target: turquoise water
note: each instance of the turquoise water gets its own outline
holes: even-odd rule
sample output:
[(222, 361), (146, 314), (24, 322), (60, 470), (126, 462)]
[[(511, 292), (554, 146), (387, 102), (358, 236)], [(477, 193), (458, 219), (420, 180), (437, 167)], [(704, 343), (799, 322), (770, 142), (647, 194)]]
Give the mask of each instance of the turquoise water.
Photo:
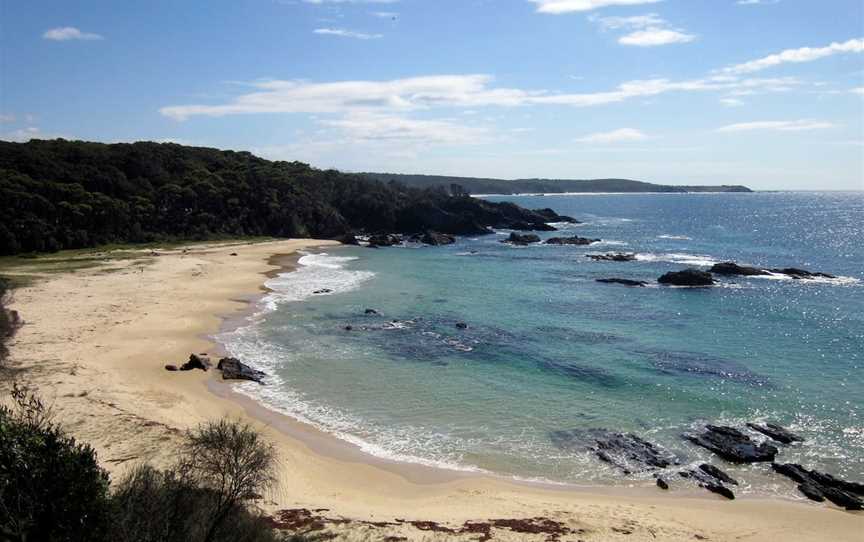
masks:
[[(549, 436), (555, 430), (601, 428), (634, 432), (680, 455), (685, 464), (713, 458), (680, 438), (682, 432), (708, 422), (737, 424), (764, 419), (785, 424), (808, 439), (803, 445), (784, 448), (780, 457), (853, 479), (864, 479), (864, 193), (762, 193), (734, 194), (595, 195), (498, 197), (532, 208), (549, 207), (585, 222), (563, 231), (604, 240), (596, 245), (512, 247), (499, 242), (507, 233), (464, 239), (448, 247), (339, 248), (302, 257), (299, 270), (268, 281), (272, 290), (248, 324), (220, 337), (228, 350), (273, 375), (267, 387), (245, 384), (241, 389), (271, 407), (315, 425), (380, 456), (419, 463), (533, 479), (582, 484), (649, 484), (649, 475), (621, 475), (587, 453), (556, 448)], [(709, 289), (655, 287), (634, 288), (596, 283), (594, 278), (623, 277), (653, 281), (664, 272), (692, 266), (703, 267), (726, 260), (769, 267), (800, 267), (839, 275), (837, 280), (808, 281), (735, 277)], [(734, 467), (713, 461), (745, 479), (744, 491), (792, 494), (789, 483), (766, 473), (766, 466)], [(593, 262), (584, 255), (611, 251), (636, 252), (638, 262)], [(312, 294), (325, 287), (331, 294)], [(381, 315), (363, 314), (370, 307)]]

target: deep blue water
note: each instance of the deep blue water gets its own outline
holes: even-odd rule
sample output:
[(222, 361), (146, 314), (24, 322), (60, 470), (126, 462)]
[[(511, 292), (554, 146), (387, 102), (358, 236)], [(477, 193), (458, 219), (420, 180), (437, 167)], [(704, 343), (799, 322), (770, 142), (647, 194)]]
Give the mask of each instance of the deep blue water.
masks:
[[(508, 233), (461, 239), (452, 247), (340, 248), (302, 258), (300, 269), (268, 282), (273, 291), (262, 303), (262, 312), (240, 329), (221, 336), (228, 349), (274, 375), (268, 387), (244, 386), (244, 390), (272, 406), (386, 457), (527, 478), (587, 484), (651, 483), (647, 475), (622, 476), (586, 452), (559, 449), (549, 436), (556, 430), (603, 428), (634, 432), (680, 455), (686, 463), (712, 459), (710, 454), (680, 439), (680, 433), (708, 422), (776, 421), (801, 433), (808, 441), (782, 450), (780, 457), (860, 481), (864, 473), (864, 193), (760, 193), (754, 194), (616, 195), (492, 197), (533, 208), (549, 207), (585, 222), (562, 232), (604, 240), (592, 246), (510, 246), (498, 242)], [(839, 275), (838, 280), (810, 281), (736, 277), (704, 289), (658, 287), (634, 288), (596, 283), (595, 278), (621, 277), (652, 281), (665, 272), (727, 260), (768, 267), (800, 267)], [(765, 466), (734, 467), (714, 461), (744, 479), (745, 490), (793, 495), (789, 482), (768, 474)], [(594, 262), (584, 255), (618, 251), (637, 253), (637, 262)], [(322, 287), (334, 290), (328, 295), (311, 294)], [(372, 307), (381, 315), (363, 314)]]

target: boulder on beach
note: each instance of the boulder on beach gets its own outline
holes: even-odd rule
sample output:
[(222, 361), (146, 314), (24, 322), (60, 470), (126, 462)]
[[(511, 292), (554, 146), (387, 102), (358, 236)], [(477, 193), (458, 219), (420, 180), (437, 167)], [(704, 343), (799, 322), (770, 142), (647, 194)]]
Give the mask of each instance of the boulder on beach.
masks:
[(370, 237), (368, 241), (368, 246), (371, 248), (388, 247), (401, 244), (402, 240), (401, 236), (394, 234), (378, 234)]
[(686, 269), (682, 271), (670, 272), (665, 274), (658, 279), (658, 282), (662, 284), (684, 286), (710, 286), (716, 283), (710, 273), (694, 269)]
[(556, 245), (577, 245), (582, 246), (589, 245), (596, 242), (600, 242), (602, 239), (594, 239), (584, 238), (577, 235), (570, 237), (554, 237), (545, 241), (545, 244)]
[(187, 362), (180, 366), (179, 371), (188, 371), (196, 369), (200, 369), (206, 371), (211, 367), (211, 363), (209, 357), (202, 355), (192, 353)]
[(168, 364), (164, 366), (165, 370), (170, 371), (178, 371), (178, 367), (176, 365), (170, 364)]
[(703, 464), (697, 469), (686, 469), (679, 472), (679, 476), (691, 480), (701, 487), (707, 490), (725, 497), (731, 500), (735, 499), (734, 492), (723, 484), (730, 483), (737, 485), (739, 483), (720, 469), (709, 464)]
[(512, 232), (507, 239), (500, 241), (503, 243), (507, 243), (520, 246), (527, 246), (527, 245), (540, 242), (540, 238), (534, 234), (521, 234), (514, 232)]
[(241, 362), (235, 358), (228, 357), (220, 359), (216, 368), (222, 372), (223, 380), (245, 380), (254, 381), (263, 385), (262, 379), (267, 375), (263, 371), (256, 370)]
[(752, 440), (749, 436), (734, 428), (726, 426), (705, 425), (705, 431), (699, 434), (684, 434), (684, 438), (695, 444), (711, 451), (730, 462), (739, 463), (748, 463), (773, 461), (779, 449), (767, 443), (758, 443)]
[(596, 282), (602, 283), (621, 284), (626, 286), (637, 287), (645, 287), (648, 283), (643, 281), (627, 279), (619, 278), (601, 278), (596, 280), (595, 278)]

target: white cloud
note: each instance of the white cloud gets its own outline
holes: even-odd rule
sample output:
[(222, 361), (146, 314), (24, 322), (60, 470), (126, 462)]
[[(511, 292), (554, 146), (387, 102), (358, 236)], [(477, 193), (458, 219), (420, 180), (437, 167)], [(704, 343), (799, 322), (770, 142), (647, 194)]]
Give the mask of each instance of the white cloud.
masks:
[(739, 5), (765, 5), (776, 4), (780, 2), (780, 0), (738, 0), (736, 3)]
[(724, 68), (720, 72), (728, 74), (744, 74), (759, 71), (787, 63), (799, 63), (808, 62), (841, 53), (864, 53), (864, 39), (851, 39), (842, 43), (834, 42), (827, 46), (818, 48), (804, 47), (796, 49), (790, 49), (758, 59)]
[(13, 114), (0, 114), (0, 124), (5, 123), (12, 123), (16, 121), (16, 116)]
[(729, 107), (738, 107), (744, 105), (744, 102), (738, 98), (726, 97), (719, 100), (722, 105)]
[(404, 143), (421, 142), (425, 144), (478, 144), (487, 140), (488, 133), (487, 128), (461, 125), (446, 119), (428, 120), (414, 119), (396, 115), (386, 115), (364, 112), (350, 113), (339, 120), (322, 120), (318, 124), (339, 129), (343, 134), (355, 142), (380, 142), (393, 141)]
[(538, 5), (536, 12), (550, 14), (556, 14), (591, 11), (597, 9), (610, 6), (625, 6), (649, 4), (660, 2), (663, 0), (528, 0)]
[(320, 28), (313, 30), (313, 33), (321, 35), (330, 35), (364, 40), (379, 39), (384, 36), (381, 34), (370, 34), (335, 28)]
[(301, 0), (305, 3), (318, 5), (329, 4), (390, 4), (397, 3), (401, 0)]
[(370, 14), (375, 17), (388, 19), (392, 19), (397, 18), (399, 14), (396, 12), (389, 12), (380, 11), (376, 12), (371, 12)]
[(689, 42), (694, 40), (696, 36), (685, 32), (681, 29), (672, 28), (668, 22), (655, 13), (624, 17), (600, 17), (590, 16), (589, 20), (598, 24), (605, 30), (616, 30), (623, 29), (632, 31), (618, 39), (618, 44), (644, 47)]
[(512, 107), (534, 105), (559, 105), (577, 107), (588, 107), (621, 102), (629, 99), (654, 96), (670, 92), (689, 91), (722, 91), (726, 94), (785, 91), (801, 83), (793, 78), (763, 79), (721, 75), (703, 79), (676, 81), (665, 79), (637, 80), (623, 83), (611, 90), (587, 93), (551, 93), (544, 90), (492, 87), (492, 76), (480, 74), (425, 76), (385, 81), (349, 81), (325, 83), (275, 80), (248, 83), (255, 91), (237, 97), (228, 103), (213, 105), (196, 104), (167, 106), (159, 110), (164, 115), (181, 121), (193, 116), (219, 116), (241, 114), (282, 113), (299, 113), (316, 114), (366, 111), (396, 113), (414, 110), (453, 107), (472, 109), (487, 106)]
[(809, 119), (801, 119), (803, 120), (785, 121), (759, 121), (733, 124), (721, 127), (715, 131), (724, 133), (751, 131), (784, 131), (788, 132), (817, 130), (835, 127), (834, 123)]
[(864, 87), (858, 87), (850, 90), (851, 93), (857, 94), (861, 96), (864, 96)]
[(0, 134), (0, 139), (8, 141), (19, 142), (26, 142), (32, 139), (47, 139), (48, 137), (40, 131), (40, 129), (36, 127), (26, 127), (2, 134)]
[(675, 30), (658, 28), (649, 28), (649, 29), (637, 31), (626, 35), (619, 38), (618, 42), (623, 45), (628, 45), (644, 47), (655, 46), (677, 43), (686, 43), (694, 40), (696, 36)]
[(80, 40), (100, 40), (105, 39), (101, 35), (93, 33), (82, 32), (78, 28), (72, 27), (59, 27), (57, 28), (50, 29), (42, 34), (43, 39), (57, 41)]
[(578, 142), (596, 144), (609, 144), (627, 142), (641, 141), (649, 138), (644, 133), (636, 129), (630, 128), (622, 128), (606, 132), (601, 132), (589, 134), (576, 140)]

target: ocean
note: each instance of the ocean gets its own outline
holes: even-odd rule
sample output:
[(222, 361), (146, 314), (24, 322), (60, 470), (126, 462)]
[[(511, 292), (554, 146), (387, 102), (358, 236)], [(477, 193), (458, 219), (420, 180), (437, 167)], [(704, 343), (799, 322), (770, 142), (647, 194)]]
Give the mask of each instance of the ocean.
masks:
[[(269, 292), (244, 324), (217, 337), (228, 352), (271, 375), (266, 386), (244, 383), (237, 388), (271, 408), (311, 424), (382, 458), (559, 484), (633, 486), (654, 484), (650, 473), (623, 474), (580, 447), (562, 446), (552, 438), (556, 431), (604, 429), (634, 433), (677, 455), (684, 465), (713, 461), (743, 482), (738, 492), (796, 497), (794, 486), (762, 464), (734, 467), (680, 437), (709, 423), (743, 426), (747, 422), (774, 421), (804, 436), (805, 443), (781, 447), (779, 458), (857, 481), (864, 477), (864, 193), (786, 193), (741, 194), (564, 195), (487, 197), (532, 208), (548, 207), (584, 222), (542, 236), (578, 235), (603, 240), (589, 246), (512, 246), (500, 243), (510, 232), (461, 239), (444, 248), (414, 245), (376, 250), (343, 246), (301, 256), (297, 270), (268, 280)], [(723, 260), (766, 267), (795, 267), (834, 274), (836, 279), (800, 280), (777, 277), (718, 277), (719, 284), (711, 288), (629, 287), (595, 282), (597, 278), (620, 277), (654, 282), (664, 272), (692, 267), (703, 269)], [(636, 253), (633, 262), (594, 262), (585, 255), (611, 252)]]

